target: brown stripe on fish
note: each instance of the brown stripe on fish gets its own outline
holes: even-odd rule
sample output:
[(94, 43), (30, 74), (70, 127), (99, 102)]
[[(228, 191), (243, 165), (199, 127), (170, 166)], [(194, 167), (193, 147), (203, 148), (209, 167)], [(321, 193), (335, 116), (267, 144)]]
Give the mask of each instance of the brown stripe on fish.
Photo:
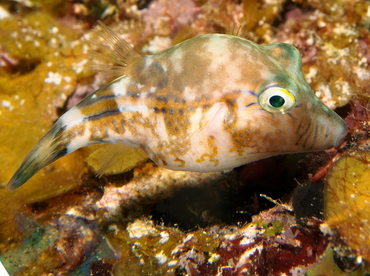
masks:
[[(156, 119), (157, 133), (160, 138), (160, 141), (164, 141), (169, 140), (173, 143), (158, 143), (159, 151), (179, 158), (187, 152), (191, 146), (189, 142), (189, 136), (192, 134), (190, 128), (191, 126), (189, 118), (193, 115), (191, 111), (190, 113), (185, 104), (179, 104), (173, 105), (171, 100), (168, 106), (173, 106), (173, 108), (167, 108), (163, 106), (161, 107), (159, 102), (157, 102), (157, 107), (153, 108), (154, 112), (157, 112)], [(166, 135), (168, 138), (164, 139)]]
[(59, 140), (63, 143), (66, 144), (73, 139), (78, 138), (76, 137), (82, 136), (85, 130), (85, 126), (82, 124), (78, 124), (80, 125), (76, 125), (70, 128), (68, 128), (68, 125), (66, 125), (62, 128), (61, 128), (59, 134), (58, 132), (58, 136), (55, 137), (55, 140)]
[(121, 113), (117, 113), (114, 117), (111, 114), (111, 118), (108, 119), (104, 117), (102, 117), (98, 120), (91, 122), (87, 122), (85, 125), (89, 131), (91, 135), (90, 140), (97, 142), (102, 141), (109, 142), (107, 141), (114, 142), (112, 141), (119, 142), (124, 139), (118, 139), (126, 133), (127, 129), (127, 121)]
[[(125, 126), (122, 122), (123, 118), (121, 112), (101, 112), (101, 113), (80, 119), (75, 117), (76, 121), (70, 121), (72, 117), (61, 118), (64, 125), (63, 130), (58, 138), (59, 141), (68, 147), (68, 152), (73, 151), (81, 146), (91, 144), (103, 142), (109, 142), (118, 137), (122, 136), (126, 131)], [(76, 106), (73, 114), (83, 116), (79, 109)], [(110, 117), (109, 121), (106, 117)]]
[(132, 137), (136, 137), (136, 139), (144, 139), (147, 137), (144, 137), (145, 129), (149, 129), (151, 132), (152, 138), (158, 138), (158, 135), (156, 131), (155, 124), (154, 119), (155, 121), (154, 111), (151, 111), (151, 107), (147, 107), (147, 102), (140, 97), (133, 96), (128, 98), (119, 96), (116, 99), (122, 118), (120, 119), (121, 125), (124, 125), (124, 128), (130, 133)]
[(66, 131), (67, 127), (63, 126), (52, 136), (47, 137), (51, 140), (50, 145), (50, 146), (53, 150), (53, 154), (54, 152), (55, 158), (66, 155), (68, 151), (68, 146), (70, 142), (74, 137), (78, 137), (77, 132), (78, 134), (81, 129), (79, 128), (75, 131)]
[(81, 102), (81, 104), (77, 105), (77, 107), (80, 111), (84, 117), (84, 120), (96, 120), (106, 116), (115, 115), (121, 112), (120, 111), (115, 98), (110, 95), (104, 97), (99, 95), (99, 97), (94, 98), (95, 94), (90, 99), (94, 102), (91, 104), (85, 104), (86, 101)]

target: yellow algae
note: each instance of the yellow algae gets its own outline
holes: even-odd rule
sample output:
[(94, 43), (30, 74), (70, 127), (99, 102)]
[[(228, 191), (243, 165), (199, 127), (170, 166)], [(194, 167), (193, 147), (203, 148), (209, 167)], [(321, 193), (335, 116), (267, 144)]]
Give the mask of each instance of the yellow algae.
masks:
[(258, 33), (258, 29), (264, 24), (268, 24), (269, 25), (273, 23), (279, 15), (282, 9), (283, 9), (283, 5), (284, 1), (280, 0), (272, 1), (273, 2), (268, 1), (252, 0), (254, 1), (247, 0), (243, 0), (243, 13), (250, 16), (244, 16), (241, 20), (242, 27), (248, 30), (257, 29), (256, 33)]
[(194, 249), (194, 252), (201, 252), (199, 255), (213, 252), (219, 246), (222, 235), (214, 237), (210, 228), (206, 230), (202, 229), (194, 231), (190, 234), (186, 234), (175, 227), (167, 227), (155, 225), (153, 221), (138, 219), (133, 222), (128, 224), (126, 228), (120, 224), (115, 224), (107, 234), (112, 245), (122, 253), (122, 258), (115, 264), (114, 269), (115, 275), (145, 275), (149, 274), (158, 275), (163, 275), (166, 273), (174, 273), (180, 263), (179, 255), (186, 254), (190, 249), (192, 245), (199, 247)]
[(337, 230), (343, 242), (357, 254), (366, 260), (370, 261), (370, 220), (370, 187), (369, 183), (370, 175), (370, 155), (367, 153), (357, 153), (352, 156), (346, 156), (341, 158), (334, 166), (327, 180), (327, 184), (325, 190), (325, 215), (327, 224), (333, 229)]
[(30, 3), (37, 8), (49, 12), (47, 13), (64, 15), (68, 12), (69, 5), (70, 7), (70, 3), (69, 1), (59, 0), (30, 0)]
[[(12, 239), (16, 242), (20, 241), (18, 232), (13, 229), (17, 228), (15, 219), (18, 213), (23, 211), (25, 203), (38, 200), (62, 193), (76, 185), (78, 180), (85, 167), (72, 156), (67, 160), (63, 160), (50, 166), (38, 174), (32, 181), (31, 185), (15, 192), (10, 192), (4, 188), (14, 171), (36, 141), (52, 124), (52, 118), (56, 116), (55, 109), (50, 104), (53, 100), (57, 101), (61, 97), (57, 88), (45, 90), (44, 76), (46, 71), (39, 70), (41, 66), (29, 74), (17, 76), (0, 77), (0, 150), (1, 154), (0, 159), (0, 209), (2, 210), (0, 220), (0, 231), (3, 237), (7, 237), (7, 246), (12, 243)], [(45, 97), (51, 101), (45, 105)]]
[(28, 15), (22, 18), (12, 17), (0, 20), (0, 44), (15, 56), (25, 61), (28, 59), (33, 60), (48, 61), (62, 52), (68, 49), (68, 43), (69, 41), (78, 39), (77, 31), (73, 31), (62, 25), (50, 16), (44, 13), (36, 12)]
[[(77, 38), (75, 32), (71, 31), (67, 32), (65, 27), (61, 27), (55, 20), (45, 14), (34, 13), (22, 19), (12, 18), (0, 21), (0, 44), (16, 58), (21, 62), (28, 60), (36, 60), (35, 67), (21, 74), (0, 75), (0, 150), (1, 154), (0, 161), (0, 184), (4, 186), (9, 180), (12, 174), (34, 144), (53, 123), (58, 117), (57, 108), (62, 108), (67, 98), (75, 91), (78, 77), (85, 76), (75, 69), (74, 64), (79, 64), (87, 58), (82, 54), (82, 44), (76, 43), (72, 51), (68, 40)], [(40, 172), (29, 186), (13, 193), (5, 191), (1, 193), (0, 198), (10, 197), (19, 200), (23, 203), (38, 200), (62, 193), (78, 184), (78, 179), (84, 171), (85, 166), (77, 154), (52, 165)], [(87, 67), (80, 67), (81, 71), (88, 71)]]
[[(20, 163), (26, 154), (30, 151), (31, 147), (39, 138), (52, 124), (57, 117), (55, 106), (57, 102), (61, 103), (65, 101), (67, 95), (73, 92), (75, 85), (72, 80), (73, 74), (65, 74), (62, 78), (69, 78), (69, 86), (61, 81), (60, 85), (45, 82), (54, 68), (48, 68), (44, 63), (28, 74), (19, 76), (3, 77), (0, 78), (0, 86), (2, 97), (2, 104), (0, 107), (1, 116), (0, 127), (1, 131), (0, 144), (0, 150), (2, 154), (0, 170), (0, 181), (4, 186), (10, 178), (12, 173)], [(66, 190), (71, 187), (68, 182), (81, 174), (84, 166), (76, 157), (56, 163), (42, 171), (35, 179), (35, 183), (24, 190), (27, 201), (39, 198), (45, 198), (50, 193), (54, 195)], [(64, 173), (67, 169), (71, 173)], [(59, 65), (64, 65), (61, 61)], [(73, 166), (71, 162), (75, 163)]]

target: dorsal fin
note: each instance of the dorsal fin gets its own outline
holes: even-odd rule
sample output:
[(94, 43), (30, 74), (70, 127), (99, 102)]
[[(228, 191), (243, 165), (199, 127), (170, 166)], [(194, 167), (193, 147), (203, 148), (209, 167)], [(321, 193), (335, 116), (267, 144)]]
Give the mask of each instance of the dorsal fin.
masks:
[(92, 63), (91, 67), (93, 71), (100, 72), (110, 76), (114, 76), (116, 78), (120, 78), (126, 76), (131, 66), (133, 66), (142, 60), (142, 56), (135, 51), (124, 39), (119, 36), (111, 29), (105, 25), (101, 21), (97, 21), (93, 27), (93, 31), (96, 35), (89, 39), (95, 49), (90, 52)]
[(229, 25), (228, 26), (226, 29), (225, 34), (234, 36), (238, 37), (252, 40), (249, 34), (250, 33), (246, 27), (245, 24), (240, 24), (238, 21), (237, 23), (233, 23)]
[(241, 25), (236, 23), (231, 23), (233, 24), (229, 24), (227, 27), (225, 34), (236, 36), (239, 36), (241, 31), (242, 26)]

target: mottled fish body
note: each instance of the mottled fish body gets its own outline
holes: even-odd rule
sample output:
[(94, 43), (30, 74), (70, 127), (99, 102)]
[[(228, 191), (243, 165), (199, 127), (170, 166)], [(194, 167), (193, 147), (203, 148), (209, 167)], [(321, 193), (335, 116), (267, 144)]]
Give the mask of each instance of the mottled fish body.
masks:
[(141, 57), (122, 39), (101, 23), (98, 22), (97, 33), (106, 40), (112, 50), (109, 60), (114, 59), (118, 65), (106, 68), (120, 75), (114, 82), (90, 95), (61, 117), (30, 153), (10, 181), (9, 187), (13, 189), (20, 186), (39, 170), (59, 158), (89, 144), (104, 143), (124, 144), (143, 149), (157, 165), (175, 170), (207, 172), (229, 169), (267, 157), (280, 154), (323, 150), (340, 145), (347, 132), (346, 125), (338, 115), (323, 104), (314, 94), (305, 81), (301, 68), (301, 56), (293, 46), (283, 43), (261, 46), (240, 37), (216, 34), (204, 35), (190, 39), (158, 54)]

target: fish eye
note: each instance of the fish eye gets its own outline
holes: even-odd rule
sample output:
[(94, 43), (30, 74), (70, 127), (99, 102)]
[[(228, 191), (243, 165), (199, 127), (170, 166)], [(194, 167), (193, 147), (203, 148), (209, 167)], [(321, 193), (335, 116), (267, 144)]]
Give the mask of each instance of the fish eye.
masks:
[(259, 97), (259, 102), (260, 104), (266, 111), (271, 112), (278, 112), (283, 113), (289, 111), (295, 104), (295, 96), (290, 92), (284, 88), (276, 86), (272, 86), (274, 87), (269, 87), (263, 91)]
[(275, 95), (271, 97), (270, 96), (269, 101), (270, 105), (274, 107), (278, 108), (283, 106), (285, 102), (284, 98), (278, 95)]

